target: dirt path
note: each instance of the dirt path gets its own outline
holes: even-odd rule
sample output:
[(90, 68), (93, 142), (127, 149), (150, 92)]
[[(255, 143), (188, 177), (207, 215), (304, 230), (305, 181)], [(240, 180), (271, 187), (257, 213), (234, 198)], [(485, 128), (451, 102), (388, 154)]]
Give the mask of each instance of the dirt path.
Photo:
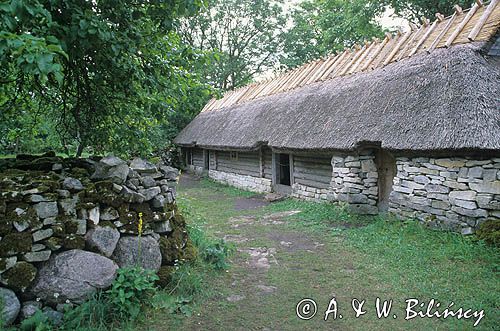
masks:
[[(331, 229), (323, 233), (295, 226), (292, 215), (303, 211), (295, 209), (277, 212), (262, 196), (222, 187), (191, 177), (182, 177), (179, 192), (193, 200), (198, 212), (208, 221), (203, 226), (207, 232), (234, 244), (236, 251), (231, 258), (231, 267), (227, 272), (208, 277), (206, 287), (211, 289), (210, 297), (195, 309), (195, 313), (190, 318), (181, 318), (175, 328), (179, 330), (364, 330), (409, 330), (420, 329), (449, 330), (449, 326), (436, 319), (421, 319), (406, 322), (403, 317), (378, 319), (373, 310), (375, 298), (392, 299), (396, 302), (394, 311), (403, 316), (405, 298), (418, 292), (423, 280), (417, 274), (414, 279), (398, 268), (373, 259), (349, 245), (343, 231), (333, 234)], [(316, 315), (308, 320), (300, 320), (296, 314), (297, 303), (306, 298), (314, 299), (317, 305)], [(365, 316), (357, 319), (351, 305), (353, 298), (365, 299), (368, 312)], [(333, 297), (338, 303), (338, 313), (342, 318), (324, 320), (324, 315)], [(172, 327), (154, 326), (153, 330), (166, 330)], [(339, 224), (346, 231), (352, 230)]]

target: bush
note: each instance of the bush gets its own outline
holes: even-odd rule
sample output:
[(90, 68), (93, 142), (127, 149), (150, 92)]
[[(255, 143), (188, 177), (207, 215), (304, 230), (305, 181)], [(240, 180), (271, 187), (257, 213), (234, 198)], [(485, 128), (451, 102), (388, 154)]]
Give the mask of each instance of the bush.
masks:
[(490, 219), (481, 224), (476, 231), (477, 238), (484, 241), (489, 244), (500, 248), (500, 219)]
[(233, 249), (226, 242), (221, 239), (218, 240), (207, 237), (203, 230), (198, 227), (194, 226), (188, 226), (188, 231), (191, 239), (193, 243), (197, 248), (199, 257), (205, 262), (213, 267), (217, 270), (226, 270), (229, 266), (228, 262), (228, 258), (231, 253)]
[(153, 270), (147, 270), (137, 266), (118, 269), (118, 274), (110, 289), (105, 292), (116, 313), (122, 318), (135, 320), (140, 313), (142, 304), (146, 301), (155, 290), (155, 282), (159, 279)]

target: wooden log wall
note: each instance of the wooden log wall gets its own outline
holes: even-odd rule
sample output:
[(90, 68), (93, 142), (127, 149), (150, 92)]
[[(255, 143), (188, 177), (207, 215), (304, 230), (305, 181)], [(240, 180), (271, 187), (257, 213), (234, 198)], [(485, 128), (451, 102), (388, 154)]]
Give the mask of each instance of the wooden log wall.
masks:
[(217, 151), (217, 171), (240, 174), (241, 175), (246, 175), (256, 177), (260, 177), (260, 168), (259, 153), (258, 151), (252, 152), (237, 152), (237, 159), (231, 159), (230, 152), (226, 151)]
[(263, 168), (264, 178), (268, 179), (272, 179), (272, 152), (270, 148), (263, 148), (262, 150), (263, 164)]
[(293, 167), (294, 183), (316, 188), (325, 189), (329, 187), (331, 182), (332, 174), (331, 156), (316, 156), (294, 155), (293, 160), (294, 162)]
[(193, 155), (192, 153), (193, 159), (193, 165), (199, 167), (204, 167), (203, 149), (197, 148), (193, 148), (192, 150), (191, 148)]

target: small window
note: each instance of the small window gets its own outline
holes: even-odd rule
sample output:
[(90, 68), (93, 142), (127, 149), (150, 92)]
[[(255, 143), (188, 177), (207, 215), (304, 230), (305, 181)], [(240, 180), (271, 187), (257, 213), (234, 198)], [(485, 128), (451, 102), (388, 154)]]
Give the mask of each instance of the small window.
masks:
[(238, 159), (238, 152), (233, 151), (231, 152), (230, 153), (230, 160), (235, 161), (239, 160)]

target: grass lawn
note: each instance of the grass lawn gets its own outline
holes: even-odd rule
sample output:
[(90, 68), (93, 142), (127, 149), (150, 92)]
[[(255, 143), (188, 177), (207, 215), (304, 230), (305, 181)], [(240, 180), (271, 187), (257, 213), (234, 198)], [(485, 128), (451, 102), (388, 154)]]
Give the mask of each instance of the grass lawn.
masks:
[[(189, 206), (188, 222), (206, 230), (210, 235), (234, 242), (236, 250), (231, 258), (232, 264), (226, 273), (209, 273), (202, 279), (206, 294), (196, 300), (193, 316), (152, 313), (141, 327), (152, 330), (182, 329), (189, 330), (301, 330), (308, 329), (333, 330), (497, 330), (500, 323), (500, 303), (499, 250), (456, 234), (428, 230), (412, 220), (405, 222), (383, 219), (351, 216), (340, 206), (289, 200), (265, 205), (255, 194), (213, 183), (207, 180), (185, 183), (181, 180), (179, 191), (179, 204)], [(441, 305), (430, 312), (442, 311), (453, 301), (452, 311), (461, 307), (475, 311), (484, 310), (484, 316), (477, 327), (472, 327), (477, 318), (416, 318), (405, 320), (406, 301), (411, 297), (425, 303), (423, 308), (412, 310), (425, 312), (429, 300), (434, 299)], [(296, 315), (296, 304), (304, 298), (314, 299), (317, 304), (317, 314), (309, 320), (300, 320)], [(387, 318), (376, 318), (375, 301), (377, 297), (383, 300), (393, 300), (392, 310)], [(337, 301), (337, 319), (324, 321), (324, 314), (332, 297)], [(367, 312), (356, 319), (351, 304), (353, 298), (365, 301), (363, 309)]]

